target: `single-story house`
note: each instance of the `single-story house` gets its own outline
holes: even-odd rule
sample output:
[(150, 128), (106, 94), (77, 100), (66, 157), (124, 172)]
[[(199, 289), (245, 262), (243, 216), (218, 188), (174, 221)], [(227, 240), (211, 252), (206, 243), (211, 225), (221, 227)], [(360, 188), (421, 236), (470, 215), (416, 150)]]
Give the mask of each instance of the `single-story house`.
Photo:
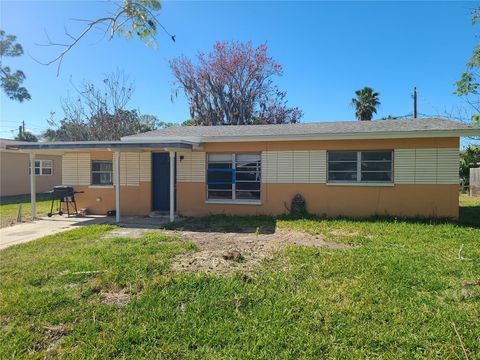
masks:
[(116, 210), (117, 220), (123, 215), (147, 215), (153, 211), (167, 212), (173, 221), (174, 213), (187, 216), (202, 216), (210, 214), (254, 215), (265, 214), (277, 215), (287, 212), (293, 197), (298, 193), (305, 199), (307, 210), (313, 214), (332, 216), (358, 216), (443, 217), (457, 218), (459, 213), (458, 198), (459, 176), (459, 137), (464, 136), (480, 136), (480, 128), (452, 121), (433, 118), (401, 120), (334, 122), (270, 125), (172, 127), (122, 138), (121, 141), (91, 142), (67, 142), (23, 144), (16, 148), (30, 153), (31, 160), (49, 153), (61, 154), (63, 158), (63, 184), (72, 186), (83, 194), (77, 194), (77, 204), (95, 214), (105, 214), (110, 210)]
[[(7, 145), (14, 147), (25, 143), (24, 142), (7, 139), (0, 139), (0, 197), (26, 194), (30, 193), (30, 179), (29, 174), (30, 170), (29, 155), (25, 153), (15, 150), (7, 149)], [(62, 157), (59, 155), (43, 154), (42, 156), (38, 156), (35, 161), (36, 192), (45, 192), (51, 190), (54, 186), (62, 184)]]

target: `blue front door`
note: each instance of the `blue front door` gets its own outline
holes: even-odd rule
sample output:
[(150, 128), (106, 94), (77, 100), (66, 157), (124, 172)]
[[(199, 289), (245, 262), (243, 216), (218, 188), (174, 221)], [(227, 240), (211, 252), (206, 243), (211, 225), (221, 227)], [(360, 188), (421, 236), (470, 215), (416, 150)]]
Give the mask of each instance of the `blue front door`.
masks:
[(152, 153), (152, 211), (170, 211), (170, 166), (169, 153)]

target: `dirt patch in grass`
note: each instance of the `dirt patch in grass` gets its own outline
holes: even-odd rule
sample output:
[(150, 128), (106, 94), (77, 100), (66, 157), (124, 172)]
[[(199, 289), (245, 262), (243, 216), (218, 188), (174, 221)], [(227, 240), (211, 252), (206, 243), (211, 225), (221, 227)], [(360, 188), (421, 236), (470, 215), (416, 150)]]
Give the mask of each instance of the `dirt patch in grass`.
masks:
[(132, 228), (127, 228), (119, 227), (107, 233), (101, 237), (102, 239), (117, 238), (132, 238), (137, 239), (142, 237), (147, 231), (146, 229)]
[[(195, 252), (189, 252), (176, 256), (172, 264), (172, 271), (177, 272), (185, 272), (192, 273), (203, 272), (221, 274), (229, 274), (237, 271), (250, 273), (256, 266), (265, 261), (272, 261), (275, 253), (291, 245), (333, 249), (339, 250), (351, 248), (349, 244), (326, 241), (321, 235), (313, 235), (303, 232), (277, 228), (266, 233), (259, 231), (254, 228), (243, 228), (239, 231), (231, 232), (222, 231), (215, 227), (210, 230), (205, 226), (200, 229), (184, 230), (158, 230), (165, 234), (170, 235), (178, 241), (192, 242), (199, 250)], [(140, 238), (148, 232), (152, 232), (152, 229), (126, 228), (118, 228), (102, 236), (105, 238)], [(130, 295), (123, 292), (102, 293), (102, 303), (114, 305), (125, 305), (128, 301)]]
[(6, 315), (2, 316), (2, 317), (0, 321), (0, 328), (5, 327), (9, 324), (12, 319), (13, 318), (9, 315)]
[(124, 292), (124, 290), (118, 290), (120, 291), (115, 291), (101, 292), (102, 304), (111, 305), (121, 306), (125, 306), (129, 301), (131, 297), (131, 294)]
[(341, 250), (351, 248), (351, 245), (325, 241), (320, 235), (316, 236), (300, 232), (277, 229), (277, 231), (271, 234), (241, 233), (206, 232), (185, 231), (175, 232), (181, 239), (192, 242), (197, 245), (199, 251), (192, 253), (187, 253), (177, 256), (175, 262), (171, 265), (174, 271), (194, 273), (199, 272), (222, 274), (227, 274), (237, 271), (250, 272), (263, 261), (272, 261), (275, 252), (281, 250), (290, 245), (306, 246)]
[(57, 326), (53, 326), (45, 327), (44, 333), (45, 341), (44, 347), (48, 351), (50, 351), (54, 349), (59, 341), (64, 337), (70, 333), (70, 330), (65, 327), (66, 326), (60, 325), (55, 325)]
[(340, 229), (335, 229), (329, 232), (329, 234), (336, 236), (354, 237), (360, 234), (360, 232), (354, 230)]

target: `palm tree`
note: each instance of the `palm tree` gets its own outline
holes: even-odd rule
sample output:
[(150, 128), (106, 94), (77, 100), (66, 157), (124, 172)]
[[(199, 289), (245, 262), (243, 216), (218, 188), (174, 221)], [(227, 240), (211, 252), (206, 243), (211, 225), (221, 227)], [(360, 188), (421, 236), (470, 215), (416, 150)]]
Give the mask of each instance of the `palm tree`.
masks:
[(371, 120), (374, 113), (378, 113), (376, 108), (380, 105), (379, 96), (380, 94), (376, 92), (371, 88), (366, 86), (362, 89), (355, 91), (356, 97), (352, 99), (352, 104), (355, 108), (355, 115), (358, 121), (366, 121)]

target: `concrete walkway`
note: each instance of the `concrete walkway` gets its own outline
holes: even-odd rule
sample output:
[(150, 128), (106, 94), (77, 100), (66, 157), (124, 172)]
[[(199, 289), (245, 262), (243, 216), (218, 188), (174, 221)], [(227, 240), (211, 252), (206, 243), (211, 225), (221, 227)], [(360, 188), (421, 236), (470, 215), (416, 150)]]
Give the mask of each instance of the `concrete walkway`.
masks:
[[(67, 217), (66, 215), (60, 216), (56, 215), (50, 218), (48, 217), (43, 217), (33, 222), (29, 222), (18, 224), (8, 227), (0, 228), (0, 250), (10, 246), (35, 240), (45, 236), (59, 233), (65, 231), (71, 230), (80, 226), (99, 224), (115, 224), (121, 227), (129, 228), (150, 229), (157, 229), (169, 221), (169, 216), (142, 217), (134, 216), (123, 216), (120, 223), (115, 223), (115, 217), (110, 217), (95, 215), (91, 215), (84, 217)], [(176, 216), (176, 221), (181, 219)]]
[(46, 217), (32, 222), (23, 223), (0, 229), (0, 250), (8, 247), (14, 245), (31, 241), (49, 235), (51, 235), (70, 230), (81, 226), (94, 224), (107, 223), (111, 222), (111, 220), (102, 216), (74, 217), (61, 216), (55, 216), (51, 218)]

